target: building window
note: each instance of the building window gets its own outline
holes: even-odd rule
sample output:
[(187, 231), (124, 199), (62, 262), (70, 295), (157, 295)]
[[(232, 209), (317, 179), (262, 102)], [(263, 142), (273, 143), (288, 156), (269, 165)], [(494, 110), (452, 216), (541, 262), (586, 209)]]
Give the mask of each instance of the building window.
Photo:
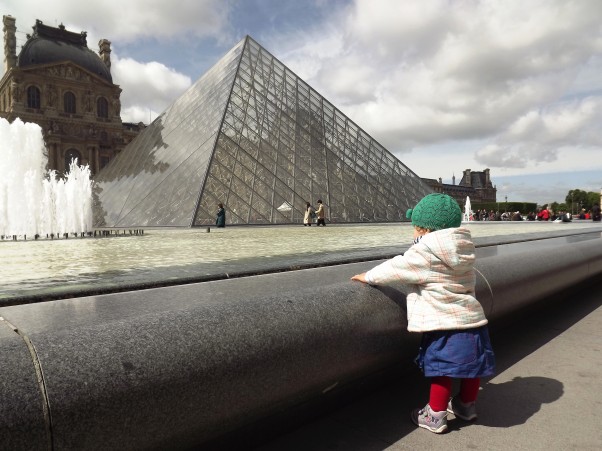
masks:
[(108, 118), (108, 102), (104, 97), (100, 97), (97, 101), (97, 116), (103, 118)]
[(75, 149), (70, 149), (66, 152), (65, 157), (65, 172), (66, 174), (69, 170), (70, 165), (73, 160), (76, 164), (81, 165), (81, 156), (80, 152)]
[(75, 95), (71, 92), (66, 92), (64, 95), (64, 109), (65, 113), (74, 114), (76, 113), (76, 100)]
[(29, 86), (27, 90), (27, 104), (28, 108), (40, 109), (40, 91), (37, 87), (33, 86)]

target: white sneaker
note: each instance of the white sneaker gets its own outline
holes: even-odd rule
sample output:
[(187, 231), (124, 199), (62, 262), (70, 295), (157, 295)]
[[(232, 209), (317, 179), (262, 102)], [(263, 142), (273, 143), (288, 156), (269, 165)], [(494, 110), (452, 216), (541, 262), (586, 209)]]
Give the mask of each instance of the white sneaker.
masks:
[(427, 429), (432, 432), (437, 433), (444, 433), (447, 429), (447, 411), (436, 412), (431, 409), (428, 403), (424, 408), (412, 410), (411, 417), (412, 421), (418, 426)]

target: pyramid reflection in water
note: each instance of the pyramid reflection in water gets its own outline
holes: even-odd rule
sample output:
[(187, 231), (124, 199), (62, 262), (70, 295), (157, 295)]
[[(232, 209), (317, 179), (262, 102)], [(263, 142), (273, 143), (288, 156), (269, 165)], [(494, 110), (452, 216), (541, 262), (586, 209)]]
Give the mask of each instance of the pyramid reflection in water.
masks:
[(277, 224), (303, 222), (305, 203), (322, 199), (327, 208), (327, 221), (336, 223), (405, 221), (404, 212), (431, 191), (419, 177), (250, 37), (246, 37), (179, 98), (97, 175), (95, 191), (95, 227), (174, 226), (188, 227), (214, 224), (217, 204), (221, 202), (226, 207), (228, 224)]

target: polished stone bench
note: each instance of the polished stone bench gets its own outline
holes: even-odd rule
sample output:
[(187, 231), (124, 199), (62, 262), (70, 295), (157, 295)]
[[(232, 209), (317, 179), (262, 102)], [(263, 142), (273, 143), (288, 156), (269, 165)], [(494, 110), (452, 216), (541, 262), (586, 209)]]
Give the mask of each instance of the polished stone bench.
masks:
[[(0, 426), (0, 449), (183, 449), (209, 443), (287, 414), (305, 405), (315, 405), (403, 362), (411, 367), (420, 335), (406, 332), (404, 289), (370, 287), (350, 280), (351, 275), (370, 269), (378, 260), (175, 286), (4, 307), (0, 308)], [(489, 239), (478, 240), (477, 295), (492, 324), (512, 317), (513, 313), (602, 273), (602, 239), (599, 233), (587, 233), (558, 238), (536, 240), (500, 245)]]

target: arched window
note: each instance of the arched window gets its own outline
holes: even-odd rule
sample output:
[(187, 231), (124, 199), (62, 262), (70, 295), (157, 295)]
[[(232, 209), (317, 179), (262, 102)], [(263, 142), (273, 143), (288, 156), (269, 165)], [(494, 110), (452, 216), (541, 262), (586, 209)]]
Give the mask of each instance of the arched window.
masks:
[(29, 86), (27, 89), (27, 104), (28, 108), (40, 109), (40, 90), (35, 86)]
[(108, 101), (103, 97), (99, 97), (97, 101), (97, 116), (103, 118), (108, 118)]
[(64, 95), (64, 111), (65, 113), (74, 114), (76, 113), (76, 100), (75, 95), (71, 92), (66, 92)]
[(77, 163), (75, 164), (81, 165), (82, 161), (80, 152), (78, 150), (74, 149), (68, 149), (65, 155), (65, 172), (66, 174), (69, 170), (70, 165), (73, 160)]

